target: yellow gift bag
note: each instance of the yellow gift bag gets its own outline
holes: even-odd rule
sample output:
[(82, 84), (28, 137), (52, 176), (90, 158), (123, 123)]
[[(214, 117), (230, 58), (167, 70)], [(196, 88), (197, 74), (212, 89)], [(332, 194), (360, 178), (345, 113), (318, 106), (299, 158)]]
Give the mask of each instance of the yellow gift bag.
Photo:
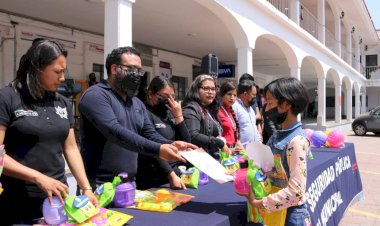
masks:
[[(287, 210), (286, 208), (278, 211), (273, 211), (269, 213), (268, 212), (266, 209), (261, 209), (259, 210), (263, 212), (260, 214), (264, 217), (263, 218), (264, 225), (271, 226), (284, 226), (285, 224)], [(272, 186), (271, 192), (269, 193), (275, 193), (283, 188)]]

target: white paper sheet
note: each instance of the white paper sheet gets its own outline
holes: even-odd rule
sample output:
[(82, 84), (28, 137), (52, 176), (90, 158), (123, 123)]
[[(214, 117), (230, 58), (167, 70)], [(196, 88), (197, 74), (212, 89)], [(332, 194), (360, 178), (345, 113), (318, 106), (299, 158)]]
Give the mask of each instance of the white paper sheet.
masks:
[(220, 184), (230, 181), (233, 181), (233, 176), (229, 175), (226, 174), (227, 170), (215, 159), (202, 149), (194, 149), (196, 150), (192, 150), (179, 152), (185, 159), (191, 163), (201, 171), (203, 172), (216, 181)]
[(254, 163), (258, 166), (260, 167), (266, 172), (270, 171), (274, 165), (274, 159), (273, 154), (270, 147), (261, 143), (255, 142), (251, 142), (246, 145), (246, 152), (249, 159), (253, 159)]

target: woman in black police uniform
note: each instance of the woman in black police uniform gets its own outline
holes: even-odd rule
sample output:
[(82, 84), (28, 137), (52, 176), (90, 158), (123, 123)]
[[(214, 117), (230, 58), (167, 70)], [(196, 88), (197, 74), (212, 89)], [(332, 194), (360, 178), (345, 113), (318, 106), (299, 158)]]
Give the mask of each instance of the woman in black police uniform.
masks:
[(1, 180), (4, 190), (0, 197), (0, 225), (6, 225), (22, 223), (31, 223), (34, 219), (42, 217), (41, 206), (44, 198), (48, 197), (57, 196), (62, 202), (69, 191), (66, 181), (64, 155), (70, 169), (78, 184), (93, 203), (98, 205), (87, 178), (85, 172), (81, 156), (77, 146), (74, 134), (74, 121), (71, 107), (66, 99), (56, 92), (57, 88), (64, 80), (64, 74), (66, 70), (66, 59), (67, 53), (57, 42), (46, 40), (41, 40), (34, 43), (23, 57), (17, 72), (15, 80), (7, 86), (0, 90), (0, 144), (4, 143), (6, 151), (4, 171)]
[[(147, 91), (146, 102), (146, 107), (148, 111), (148, 115), (153, 125), (157, 132), (167, 139), (172, 140), (182, 140), (190, 143), (190, 136), (187, 127), (185, 125), (180, 102), (174, 101), (174, 86), (171, 80), (163, 76), (157, 76), (152, 79)], [(178, 176), (179, 172), (177, 167), (181, 164), (185, 163), (175, 162), (171, 162), (140, 154), (139, 157), (138, 168), (138, 172), (136, 180), (138, 189), (145, 189), (153, 187), (156, 187), (169, 182), (172, 189), (184, 189), (186, 188), (184, 184)]]

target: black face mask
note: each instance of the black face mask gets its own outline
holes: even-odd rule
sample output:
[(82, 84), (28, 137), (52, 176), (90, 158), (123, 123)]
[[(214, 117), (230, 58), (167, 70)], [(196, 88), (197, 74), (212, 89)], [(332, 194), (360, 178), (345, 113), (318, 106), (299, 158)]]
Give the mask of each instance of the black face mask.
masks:
[(277, 107), (275, 107), (267, 111), (264, 111), (263, 116), (273, 122), (277, 124), (282, 124), (285, 120), (287, 116), (287, 112), (286, 112), (279, 114), (278, 111)]
[(156, 114), (165, 116), (168, 109), (166, 105), (169, 105), (169, 102), (167, 98), (159, 98), (157, 103), (153, 108)]
[(124, 92), (129, 98), (137, 95), (140, 83), (140, 76), (138, 76), (135, 72), (131, 72), (125, 71), (124, 73), (124, 77), (122, 73), (117, 73), (116, 79), (115, 82), (116, 88), (117, 88)]

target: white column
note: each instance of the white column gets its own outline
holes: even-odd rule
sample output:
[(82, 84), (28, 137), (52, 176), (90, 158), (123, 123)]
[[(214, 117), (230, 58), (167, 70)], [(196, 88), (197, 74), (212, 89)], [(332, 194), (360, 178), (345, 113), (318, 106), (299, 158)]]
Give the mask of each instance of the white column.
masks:
[(349, 65), (352, 65), (352, 38), (351, 29), (348, 29), (347, 34), (347, 43), (346, 41), (347, 45), (347, 53), (346, 57), (347, 55), (347, 60), (346, 60)]
[(352, 121), (352, 87), (347, 87), (346, 104), (346, 113), (347, 121)]
[(335, 17), (335, 48), (335, 52), (340, 58), (341, 56), (341, 21), (340, 16), (341, 12), (339, 12), (337, 16), (338, 17)]
[(290, 76), (299, 79), (297, 80), (301, 80), (301, 73), (300, 75), (301, 68), (297, 66), (290, 68)]
[(361, 101), (362, 99), (361, 104), (361, 114), (365, 113), (366, 111), (367, 113), (366, 106), (366, 94), (365, 92), (361, 94), (361, 98), (362, 96)]
[(242, 48), (244, 47), (239, 47), (238, 50), (237, 69), (237, 78), (238, 80), (243, 73), (248, 73), (252, 75), (253, 75), (253, 63), (252, 48), (248, 47)]
[(289, 8), (289, 15), (290, 19), (296, 23), (298, 26), (300, 23), (300, 0), (289, 0), (288, 6)]
[[(155, 56), (154, 54), (152, 58), (153, 68), (153, 74), (152, 78), (155, 75), (159, 75), (160, 69), (160, 65), (159, 67), (160, 60), (158, 56), (157, 57), (157, 53)], [(156, 51), (158, 50), (153, 50)], [(192, 76), (191, 79), (192, 81)]]
[(335, 122), (337, 123), (341, 123), (341, 107), (342, 109), (341, 100), (342, 102), (341, 89), (342, 85), (340, 84), (336, 85), (335, 86)]
[(326, 124), (326, 80), (323, 76), (323, 78), (318, 78), (318, 111), (317, 122), (317, 126), (325, 126)]
[(132, 6), (135, 0), (104, 0), (105, 7), (104, 26), (104, 58), (106, 59), (107, 55), (114, 49), (123, 46), (132, 46)]
[(355, 42), (355, 59), (354, 66), (355, 64), (355, 69), (360, 73), (360, 48), (361, 44), (359, 44), (359, 40)]
[(14, 47), (14, 40), (3, 40), (2, 45), (0, 49), (1, 53), (1, 61), (2, 61), (0, 69), (1, 76), (0, 82), (1, 87), (5, 86), (6, 85), (13, 80), (16, 76), (14, 69), (14, 64), (16, 63), (14, 59), (14, 52), (15, 54)]
[(325, 44), (325, 0), (318, 0), (317, 3), (317, 16), (319, 24), (318, 27), (318, 39), (321, 43)]
[(360, 114), (360, 107), (361, 109), (360, 102), (360, 90), (358, 89), (359, 90), (355, 90), (355, 118), (357, 118)]

